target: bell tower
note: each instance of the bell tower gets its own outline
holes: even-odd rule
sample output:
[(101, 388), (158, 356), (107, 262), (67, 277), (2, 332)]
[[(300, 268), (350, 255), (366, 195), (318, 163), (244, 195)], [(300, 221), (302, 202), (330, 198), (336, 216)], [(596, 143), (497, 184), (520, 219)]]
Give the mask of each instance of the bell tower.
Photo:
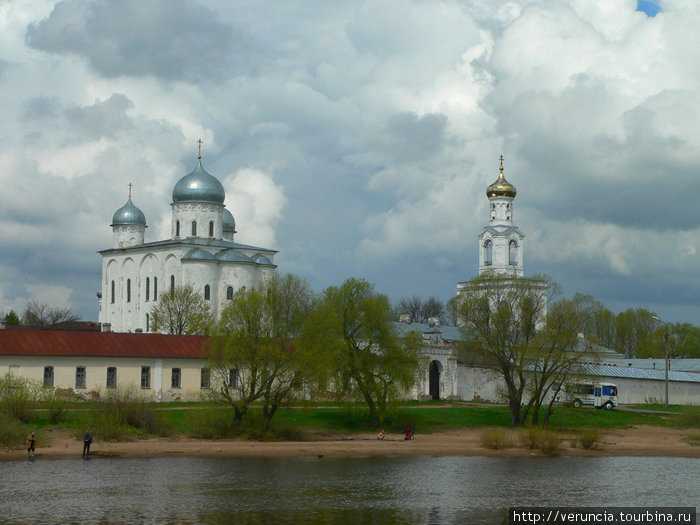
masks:
[(513, 222), (514, 218), (513, 202), (517, 193), (516, 188), (505, 179), (503, 164), (504, 157), (500, 155), (500, 172), (497, 180), (487, 188), (486, 194), (490, 202), (489, 211), (489, 223), (483, 229), (479, 237), (479, 274), (490, 271), (500, 274), (505, 274), (517, 277), (523, 277), (524, 272), (523, 261), (523, 243), (524, 235)]

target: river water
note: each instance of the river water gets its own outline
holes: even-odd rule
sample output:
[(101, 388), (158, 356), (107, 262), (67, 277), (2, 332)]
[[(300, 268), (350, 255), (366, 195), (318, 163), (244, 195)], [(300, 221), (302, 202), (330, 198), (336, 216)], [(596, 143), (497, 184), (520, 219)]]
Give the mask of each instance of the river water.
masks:
[(444, 523), (507, 523), (507, 509), (511, 506), (693, 506), (700, 502), (700, 459), (619, 457), (589, 458), (497, 458), (460, 457), (229, 459), (188, 458), (51, 460), (0, 462), (0, 523), (328, 523), (395, 523), (399, 524)]

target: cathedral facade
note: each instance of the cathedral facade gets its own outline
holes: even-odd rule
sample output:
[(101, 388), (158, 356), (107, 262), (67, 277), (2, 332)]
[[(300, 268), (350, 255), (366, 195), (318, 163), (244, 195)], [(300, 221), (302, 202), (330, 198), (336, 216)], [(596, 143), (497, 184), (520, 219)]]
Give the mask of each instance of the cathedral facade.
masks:
[(235, 243), (236, 226), (233, 215), (225, 207), (225, 191), (220, 181), (204, 170), (199, 153), (197, 168), (177, 181), (172, 192), (172, 214), (171, 235), (169, 239), (152, 242), (145, 242), (146, 218), (141, 210), (132, 203), (130, 191), (127, 203), (115, 212), (112, 219), (113, 247), (99, 252), (102, 257), (102, 271), (99, 322), (117, 332), (151, 332), (151, 308), (163, 293), (169, 293), (177, 287), (189, 285), (209, 302), (212, 314), (217, 317), (238, 289), (262, 285), (277, 269), (273, 261), (276, 250)]

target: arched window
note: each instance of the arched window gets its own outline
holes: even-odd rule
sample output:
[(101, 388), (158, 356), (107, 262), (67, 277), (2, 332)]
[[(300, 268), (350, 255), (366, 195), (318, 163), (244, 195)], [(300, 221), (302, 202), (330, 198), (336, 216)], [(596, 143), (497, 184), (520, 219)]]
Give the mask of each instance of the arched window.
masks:
[(153, 286), (153, 300), (156, 301), (157, 299), (158, 290), (157, 286), (158, 282), (157, 277), (154, 277)]
[(115, 302), (115, 281), (112, 280), (111, 283), (111, 301), (110, 301), (113, 305)]
[(191, 230), (192, 228), (192, 236), (196, 236), (197, 234), (197, 223), (196, 221), (192, 221)]
[(171, 275), (170, 282), (170, 293), (172, 299), (174, 297), (175, 285), (175, 279), (174, 275)]
[(128, 304), (131, 300), (131, 280), (129, 279), (127, 279), (126, 286), (126, 301)]
[(150, 280), (147, 276), (145, 284), (145, 300), (147, 303), (150, 299)]
[(492, 263), (492, 241), (488, 238), (484, 243), (483, 248), (484, 246), (484, 259), (485, 265), (491, 265)]
[(176, 230), (175, 234), (177, 238), (178, 237), (180, 236), (180, 222), (178, 219), (176, 222)]
[(209, 224), (209, 237), (214, 237), (214, 221), (210, 221)]
[(518, 249), (517, 241), (513, 240), (511, 240), (509, 244), (509, 265), (513, 266), (517, 266), (517, 247)]
[(233, 288), (232, 286), (228, 286), (227, 288), (226, 295), (226, 299), (228, 300), (232, 300), (233, 296)]
[(207, 283), (204, 288), (204, 299), (206, 300), (210, 300), (210, 287)]
[(146, 314), (146, 332), (149, 332), (150, 330), (150, 319), (149, 314)]

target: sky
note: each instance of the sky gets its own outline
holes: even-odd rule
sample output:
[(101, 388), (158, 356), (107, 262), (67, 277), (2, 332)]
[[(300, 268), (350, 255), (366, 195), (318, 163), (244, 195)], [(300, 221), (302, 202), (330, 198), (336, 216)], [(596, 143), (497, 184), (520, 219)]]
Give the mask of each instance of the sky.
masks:
[(129, 183), (133, 183), (133, 201), (147, 216), (146, 242), (169, 238), (173, 184), (197, 165), (197, 139), (202, 139), (203, 167), (224, 183), (227, 207), (237, 220), (237, 242), (277, 249), (278, 270), (304, 276), (317, 292), (351, 277), (365, 278), (393, 300), (415, 295), (450, 299), (458, 283), (477, 276), (479, 231), (489, 222), (486, 187), (497, 179), (501, 153), (506, 177), (517, 189), (513, 218), (524, 234), (525, 275), (545, 273), (562, 286), (563, 297), (588, 293), (615, 312), (640, 307), (655, 311), (664, 321), (700, 323), (700, 130), (700, 3), (683, 0), (639, 3), (635, 0), (487, 0), (267, 1), (253, 0), (0, 0), (0, 312), (22, 311), (27, 299), (70, 306), (86, 320), (97, 320), (102, 260), (97, 251), (112, 247), (111, 217), (127, 201)]

